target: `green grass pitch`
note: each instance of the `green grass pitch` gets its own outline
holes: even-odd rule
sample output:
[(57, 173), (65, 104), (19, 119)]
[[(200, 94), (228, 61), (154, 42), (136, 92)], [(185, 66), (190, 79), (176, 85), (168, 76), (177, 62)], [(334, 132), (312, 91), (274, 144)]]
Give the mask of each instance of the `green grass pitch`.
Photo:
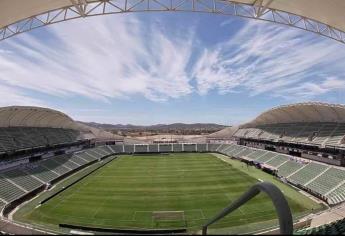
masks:
[[(190, 229), (200, 229), (202, 224), (244, 193), (251, 186), (259, 181), (210, 154), (190, 153), (182, 154), (156, 155), (128, 156), (124, 155), (113, 161), (26, 215), (28, 220), (42, 224), (58, 225), (60, 223), (64, 223), (111, 228), (175, 228), (186, 227)], [(276, 219), (276, 215), (272, 203), (266, 195), (261, 194), (218, 223), (213, 227), (230, 227)], [(174, 211), (183, 212), (183, 217), (169, 217), (157, 220), (152, 214), (158, 211)], [(298, 213), (306, 210), (302, 205), (288, 198), (293, 213)]]

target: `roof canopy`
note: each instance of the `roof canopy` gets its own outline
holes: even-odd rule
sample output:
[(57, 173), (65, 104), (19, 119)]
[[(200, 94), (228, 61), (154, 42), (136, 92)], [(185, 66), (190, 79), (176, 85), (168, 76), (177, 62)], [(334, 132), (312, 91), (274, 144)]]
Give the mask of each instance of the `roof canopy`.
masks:
[(207, 138), (212, 139), (224, 139), (232, 137), (234, 133), (238, 130), (238, 127), (236, 126), (231, 126), (233, 127), (228, 127), (216, 132), (212, 133), (208, 135), (207, 134)]
[(269, 110), (261, 114), (252, 121), (241, 126), (242, 127), (255, 127), (261, 125), (284, 123), (314, 122), (328, 122), (345, 123), (345, 105), (321, 103), (309, 102), (311, 103), (300, 103), (288, 105), (280, 106)]
[(47, 127), (56, 128), (77, 129), (74, 121), (70, 117), (63, 113), (58, 111), (46, 108), (35, 107), (25, 106), (11, 106), (7, 107), (0, 107), (0, 127)]
[(141, 11), (191, 11), (216, 13), (220, 14), (241, 16), (248, 18), (253, 18), (280, 23), (315, 32), (345, 43), (345, 13), (345, 0), (154, 0), (49, 0), (0, 0), (0, 40), (37, 27), (62, 21), (81, 17), (97, 15)]

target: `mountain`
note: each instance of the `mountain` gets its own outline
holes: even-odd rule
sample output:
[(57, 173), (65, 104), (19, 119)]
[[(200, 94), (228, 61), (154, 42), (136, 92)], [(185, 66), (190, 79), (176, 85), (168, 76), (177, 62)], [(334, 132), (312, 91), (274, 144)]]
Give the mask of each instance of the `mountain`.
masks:
[(164, 124), (160, 124), (145, 126), (141, 126), (129, 124), (124, 125), (122, 124), (104, 124), (93, 122), (78, 122), (85, 124), (89, 126), (98, 128), (106, 130), (155, 130), (157, 131), (176, 130), (220, 130), (229, 126), (227, 126), (211, 123), (198, 123), (188, 124), (182, 123)]

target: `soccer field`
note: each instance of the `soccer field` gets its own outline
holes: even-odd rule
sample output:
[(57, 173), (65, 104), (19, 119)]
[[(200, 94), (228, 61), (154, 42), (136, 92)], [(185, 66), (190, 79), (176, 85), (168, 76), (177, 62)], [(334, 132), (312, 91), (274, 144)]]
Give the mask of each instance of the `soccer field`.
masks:
[[(129, 156), (123, 155), (103, 167), (26, 215), (26, 218), (38, 223), (56, 225), (63, 223), (110, 228), (179, 228), (186, 227), (193, 230), (200, 229), (202, 224), (244, 193), (250, 187), (258, 181), (252, 177), (210, 154), (189, 153), (182, 154)], [(261, 222), (276, 219), (276, 215), (272, 204), (267, 196), (261, 194), (218, 223), (213, 227), (231, 227), (251, 223)], [(292, 199), (288, 199), (293, 213), (299, 213), (306, 210), (303, 206)]]

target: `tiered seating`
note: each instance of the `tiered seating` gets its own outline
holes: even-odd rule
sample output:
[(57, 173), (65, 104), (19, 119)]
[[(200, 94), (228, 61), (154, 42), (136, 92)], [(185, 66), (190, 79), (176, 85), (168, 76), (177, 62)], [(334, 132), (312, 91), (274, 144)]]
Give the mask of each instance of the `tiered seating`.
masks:
[(26, 173), (19, 169), (14, 169), (16, 170), (12, 170), (4, 172), (3, 175), (6, 178), (10, 179), (16, 184), (28, 191), (31, 191), (41, 186), (42, 184), (43, 183), (39, 181)]
[[(96, 159), (86, 154), (88, 152), (99, 153), (96, 155), (106, 156), (108, 148), (106, 147), (99, 147), (99, 148), (78, 153), (73, 155), (67, 154), (55, 157), (38, 162), (34, 164), (29, 164), (23, 167), (23, 166), (0, 173), (0, 211), (3, 203), (1, 199), (7, 202), (10, 202), (17, 199), (25, 194), (30, 192), (43, 185), (52, 181), (62, 175), (67, 173)], [(104, 154), (99, 154), (102, 150)], [(81, 156), (85, 157), (85, 160), (80, 157)]]
[(97, 147), (96, 150), (100, 153), (107, 156), (108, 155), (112, 154), (112, 151), (106, 146), (99, 146), (101, 147)]
[(217, 147), (218, 149), (221, 144), (208, 144), (208, 148), (210, 152), (215, 152), (217, 149)]
[(318, 163), (310, 162), (306, 167), (289, 177), (289, 181), (293, 182), (294, 183), (303, 185), (305, 184), (320, 174), (320, 173), (328, 168), (326, 165), (316, 164)]
[(89, 163), (89, 162), (97, 160), (95, 157), (89, 155), (88, 152), (85, 152), (81, 153), (75, 154), (85, 160)]
[(254, 150), (249, 148), (245, 148), (244, 150), (237, 154), (237, 156), (242, 157), (246, 156), (253, 152), (254, 152)]
[(318, 145), (322, 145), (324, 144), (332, 146), (345, 146), (341, 141), (342, 141), (345, 135), (345, 124), (329, 123), (324, 122), (322, 123), (297, 123), (275, 124), (257, 126), (257, 127), (239, 129), (234, 135), (236, 137), (278, 141), (282, 141), (296, 143), (306, 143)]
[(307, 142), (309, 137), (312, 136), (313, 133), (317, 133), (319, 131), (320, 127), (320, 125), (316, 125), (312, 123), (308, 124), (307, 124), (295, 138), (293, 141), (299, 143), (305, 143)]
[(334, 188), (343, 181), (345, 180), (345, 171), (340, 169), (335, 168), (331, 168), (327, 170), (327, 171), (307, 185), (306, 187), (314, 191), (323, 195), (325, 194)]
[(29, 166), (23, 170), (30, 175), (33, 175), (41, 180), (45, 182), (49, 182), (57, 178), (59, 175), (44, 167), (40, 165), (36, 165), (32, 166)]
[(278, 174), (281, 176), (286, 177), (293, 173), (299, 169), (303, 167), (303, 164), (298, 163), (294, 161), (289, 161), (285, 163), (278, 168)]
[(345, 219), (344, 219), (325, 225), (323, 225), (315, 228), (304, 230), (300, 230), (295, 232), (294, 235), (344, 235), (345, 233)]
[(233, 152), (233, 156), (237, 158), (243, 156), (241, 154), (247, 150), (248, 148), (244, 146), (241, 146), (240, 148)]
[(0, 198), (8, 202), (10, 202), (24, 195), (26, 192), (22, 190), (16, 186), (5, 179), (4, 177), (0, 177)]
[(72, 156), (70, 160), (82, 166), (83, 165), (88, 163), (88, 161), (79, 157), (76, 153), (75, 155)]
[(67, 167), (67, 168), (71, 170), (79, 167), (81, 165), (77, 165), (76, 163), (70, 161), (70, 155), (66, 155), (66, 154), (64, 155), (58, 156), (54, 158), (55, 159), (53, 160), (61, 165), (63, 165)]
[(269, 161), (265, 163), (273, 167), (277, 167), (284, 163), (285, 162), (289, 160), (287, 156), (280, 154), (276, 154), (275, 157), (270, 160), (271, 161)]
[(0, 201), (0, 213), (4, 207), (5, 207), (6, 203), (2, 201)]
[(276, 153), (272, 152), (267, 152), (263, 155), (262, 155), (255, 160), (260, 163), (264, 163), (270, 160), (276, 155), (277, 155)]
[(62, 175), (70, 171), (69, 169), (60, 164), (56, 162), (52, 159), (53, 160), (47, 160), (40, 163), (40, 165), (50, 170), (55, 173), (59, 174), (57, 175)]
[(255, 160), (266, 153), (268, 151), (258, 149), (254, 149), (255, 151), (251, 153), (246, 156), (247, 157), (253, 160)]
[(304, 127), (308, 126), (304, 123), (292, 123), (294, 124), (289, 124), (284, 130), (283, 136), (282, 136), (281, 140), (285, 140), (283, 141), (288, 142), (293, 140), (302, 132), (300, 131), (306, 128)]
[(341, 142), (344, 136), (345, 132), (345, 124), (340, 124), (342, 125), (339, 125), (326, 142), (326, 145), (337, 146), (341, 145), (340, 141)]
[(236, 147), (236, 145), (230, 144), (231, 145), (227, 144), (222, 144), (217, 148), (216, 152), (217, 151), (221, 153), (225, 153), (228, 149), (229, 151), (232, 147)]
[(330, 204), (337, 204), (337, 203), (345, 201), (345, 183), (342, 184), (330, 193), (325, 196), (328, 198)]
[(225, 152), (225, 154), (231, 156), (235, 157), (235, 153), (236, 154), (244, 150), (245, 147), (237, 145), (233, 145), (233, 146), (228, 147), (230, 148), (225, 148), (223, 152)]
[(19, 127), (10, 127), (8, 128), (0, 128), (0, 152), (8, 152), (25, 149), (50, 145), (54, 145), (58, 144), (69, 143), (76, 141), (79, 132), (65, 129), (47, 128), (41, 128)]
[(95, 149), (91, 149), (86, 151), (85, 153), (90, 154), (88, 155), (94, 158), (94, 159), (98, 159), (103, 157), (104, 156), (106, 155), (101, 153), (100, 153), (96, 147)]

